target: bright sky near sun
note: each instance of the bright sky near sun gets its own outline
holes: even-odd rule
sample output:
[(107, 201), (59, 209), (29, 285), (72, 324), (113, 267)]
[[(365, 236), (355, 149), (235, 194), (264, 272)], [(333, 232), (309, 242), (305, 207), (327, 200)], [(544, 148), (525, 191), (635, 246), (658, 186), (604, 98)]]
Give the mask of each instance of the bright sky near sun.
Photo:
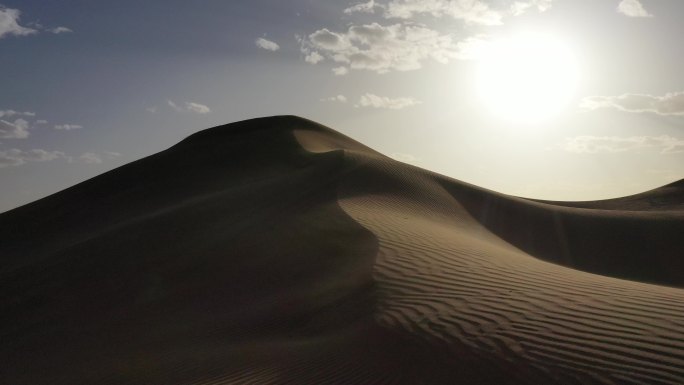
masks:
[(164, 1), (89, 1), (0, 0), (0, 213), (45, 196), (106, 171), (167, 148), (197, 130), (249, 118), (280, 114), (295, 114), (321, 122), (396, 159), (490, 189), (521, 196), (562, 200), (600, 199), (640, 192), (684, 178), (684, 55), (679, 38), (684, 35), (683, 1), (629, 0), (340, 0)]
[(562, 41), (557, 41), (550, 35), (528, 32), (497, 40), (484, 45), (477, 67), (477, 90), (485, 108), (489, 110), (490, 114), (500, 118), (514, 126), (520, 123), (534, 123), (541, 122), (563, 111), (571, 101), (579, 81), (579, 71), (577, 67), (577, 61), (572, 52)]

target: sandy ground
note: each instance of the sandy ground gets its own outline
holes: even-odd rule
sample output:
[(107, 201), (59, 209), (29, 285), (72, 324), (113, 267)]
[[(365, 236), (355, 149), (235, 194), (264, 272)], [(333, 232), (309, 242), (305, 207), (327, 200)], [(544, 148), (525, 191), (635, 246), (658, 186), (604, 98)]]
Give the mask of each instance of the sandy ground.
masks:
[(677, 183), (634, 196), (597, 202), (546, 202), (510, 197), (397, 162), (329, 129), (299, 117), (283, 116), (241, 122), (201, 131), (167, 150), (99, 176), (54, 195), (0, 215), (0, 384), (435, 384), (684, 384), (684, 183)]

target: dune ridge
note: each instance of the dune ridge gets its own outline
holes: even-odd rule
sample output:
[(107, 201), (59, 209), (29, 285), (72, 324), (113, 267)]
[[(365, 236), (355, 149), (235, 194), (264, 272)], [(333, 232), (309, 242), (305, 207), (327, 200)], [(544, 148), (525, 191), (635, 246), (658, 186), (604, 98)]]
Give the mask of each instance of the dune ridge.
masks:
[(16, 384), (398, 384), (549, 384), (684, 384), (684, 242), (679, 235), (684, 226), (684, 185), (680, 182), (631, 197), (598, 202), (548, 202), (506, 196), (398, 162), (326, 127), (298, 117), (282, 116), (245, 121), (201, 131), (163, 152), (122, 167), (44, 199), (0, 215), (0, 233), (8, 235), (0, 245), (0, 334), (1, 382)]

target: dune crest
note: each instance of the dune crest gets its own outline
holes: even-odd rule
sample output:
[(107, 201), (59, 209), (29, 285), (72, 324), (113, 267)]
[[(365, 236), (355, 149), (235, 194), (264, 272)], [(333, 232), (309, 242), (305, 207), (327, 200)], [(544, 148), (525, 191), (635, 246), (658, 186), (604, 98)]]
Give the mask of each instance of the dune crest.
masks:
[(684, 238), (684, 186), (681, 182), (631, 197), (598, 202), (545, 202), (506, 196), (398, 162), (324, 126), (292, 115), (245, 121), (200, 131), (165, 151), (104, 174), (46, 198), (0, 215), (0, 231), (6, 237), (0, 244), (0, 359), (0, 383), (23, 384), (419, 384), (548, 384), (684, 383)]

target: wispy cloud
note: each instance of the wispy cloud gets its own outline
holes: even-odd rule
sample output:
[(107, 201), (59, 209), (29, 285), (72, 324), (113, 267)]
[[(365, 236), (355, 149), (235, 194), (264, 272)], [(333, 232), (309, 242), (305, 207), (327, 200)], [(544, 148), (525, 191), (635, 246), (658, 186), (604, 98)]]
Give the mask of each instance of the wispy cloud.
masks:
[(88, 164), (100, 164), (107, 160), (112, 160), (118, 158), (122, 156), (122, 154), (117, 152), (106, 151), (102, 153), (86, 152), (78, 156), (76, 160), (73, 159), (73, 157), (69, 157), (69, 161), (72, 162), (79, 161)]
[(341, 76), (346, 75), (349, 71), (349, 69), (348, 68), (344, 66), (342, 66), (333, 68), (332, 69), (333, 74), (337, 76)]
[[(199, 103), (193, 102), (185, 102), (183, 106), (181, 106), (170, 100), (167, 100), (167, 104), (173, 109), (178, 112), (190, 112), (200, 114), (207, 114), (211, 112), (211, 109), (207, 106)], [(154, 111), (147, 110), (150, 112), (156, 112), (156, 108)]]
[(642, 4), (641, 4), (639, 0), (622, 0), (617, 7), (617, 11), (629, 17), (653, 17), (653, 15), (646, 11)]
[(116, 152), (106, 152), (100, 153), (90, 152), (86, 152), (80, 155), (74, 156), (69, 155), (61, 151), (50, 151), (42, 149), (22, 150), (14, 148), (15, 149), (0, 150), (0, 168), (16, 166), (20, 166), (28, 163), (37, 162), (47, 162), (61, 160), (70, 163), (101, 164), (106, 160), (114, 160), (122, 155)]
[(185, 107), (188, 111), (193, 112), (199, 114), (207, 114), (211, 112), (211, 110), (208, 106), (201, 104), (193, 102), (185, 102)]
[(421, 103), (420, 101), (414, 98), (406, 97), (392, 98), (383, 96), (379, 96), (371, 93), (366, 93), (360, 97), (358, 104), (354, 105), (357, 107), (367, 107), (397, 110), (417, 105)]
[(345, 14), (362, 13), (374, 13), (376, 8), (384, 8), (384, 5), (375, 2), (375, 0), (370, 0), (367, 2), (357, 3), (345, 9), (344, 12)]
[(19, 166), (29, 162), (41, 162), (52, 161), (58, 159), (68, 159), (64, 152), (56, 151), (48, 151), (40, 149), (36, 149), (25, 151), (17, 149), (10, 149), (8, 150), (0, 150), (0, 168), (12, 166)]
[(272, 41), (268, 40), (264, 38), (259, 38), (255, 40), (255, 42), (256, 46), (263, 49), (270, 51), (276, 51), (280, 49), (280, 46), (276, 43)]
[(69, 131), (72, 130), (81, 129), (84, 127), (83, 126), (76, 124), (62, 124), (60, 125), (56, 125), (55, 124), (54, 129), (59, 130)]
[(407, 71), (420, 69), (425, 61), (432, 60), (442, 63), (447, 63), (451, 60), (468, 60), (476, 58), (475, 54), (484, 41), (479, 34), (456, 39), (453, 33), (444, 33), (423, 24), (424, 17), (449, 18), (461, 21), (468, 25), (501, 25), (505, 17), (521, 15), (532, 10), (544, 12), (551, 8), (555, 0), (523, 0), (500, 2), (481, 0), (369, 0), (352, 4), (343, 11), (347, 14), (363, 13), (377, 14), (379, 18), (396, 20), (394, 24), (386, 25), (376, 22), (369, 24), (352, 24), (342, 31), (336, 31), (330, 28), (322, 28), (306, 36), (297, 36), (306, 62), (316, 64), (325, 60), (329, 60), (338, 64), (333, 70), (334, 75), (342, 75), (351, 70), (370, 70), (381, 74), (393, 71)]
[(23, 112), (12, 110), (0, 110), (0, 118), (5, 117), (19, 116), (23, 116), (32, 117), (36, 115), (34, 112), (29, 112), (27, 111)]
[(17, 9), (13, 9), (0, 5), (0, 38), (10, 35), (23, 36), (37, 33), (38, 30), (22, 26), (19, 23), (21, 12)]
[(385, 16), (388, 18), (395, 18), (408, 19), (421, 14), (427, 14), (437, 17), (449, 17), (454, 19), (461, 20), (469, 24), (496, 25), (502, 24), (502, 13), (491, 9), (487, 3), (479, 0), (391, 0), (387, 5)]
[(74, 31), (70, 29), (70, 28), (62, 26), (60, 26), (47, 30), (50, 32), (54, 34), (71, 33)]
[[(352, 25), (344, 32), (335, 32), (325, 28), (316, 31), (305, 38), (300, 38), (302, 51), (306, 54), (305, 60), (311, 63), (317, 63), (326, 58), (343, 65), (346, 69), (359, 70), (367, 70), (379, 73), (386, 73), (392, 71), (406, 71), (419, 69), (425, 60), (432, 60), (442, 63), (447, 63), (453, 59), (466, 59), (470, 58), (465, 50), (467, 46), (455, 42), (451, 35), (443, 34), (423, 26), (398, 24), (384, 26), (376, 23), (361, 25)], [(335, 72), (341, 75), (341, 68)]]
[(79, 160), (89, 164), (99, 164), (103, 162), (101, 155), (91, 152), (86, 152), (79, 156)]
[(587, 110), (593, 110), (601, 108), (612, 108), (627, 112), (640, 113), (655, 113), (661, 115), (684, 115), (684, 92), (673, 92), (661, 96), (657, 96), (645, 94), (625, 94), (617, 96), (592, 96), (584, 98), (580, 104), (580, 108)]
[(468, 24), (491, 25), (499, 25), (503, 23), (504, 17), (511, 15), (516, 16), (521, 15), (532, 9), (542, 12), (549, 10), (554, 0), (519, 0), (512, 3), (508, 9), (499, 7), (491, 8), (491, 2), (480, 0), (390, 0), (385, 3), (381, 3), (374, 0), (354, 4), (343, 11), (347, 14), (360, 13), (375, 13), (376, 9), (384, 10), (383, 17), (389, 19), (410, 19), (420, 15), (428, 15), (439, 18), (446, 17), (462, 21)]
[(170, 100), (167, 100), (167, 104), (173, 109), (178, 112), (182, 112), (185, 110), (179, 106), (174, 102)]
[[(359, 108), (366, 108), (389, 109), (397, 110), (421, 104), (419, 100), (409, 97), (404, 97), (392, 98), (384, 96), (379, 96), (371, 93), (367, 93), (360, 96), (358, 102), (353, 106)], [(339, 95), (323, 98), (319, 100), (322, 102), (347, 103), (349, 99), (340, 93)]]
[(345, 96), (340, 94), (340, 95), (333, 96), (331, 97), (319, 99), (322, 101), (325, 102), (333, 102), (346, 103), (348, 100)]
[(324, 60), (324, 58), (321, 54), (316, 51), (312, 51), (310, 52), (306, 52), (305, 61), (311, 64), (316, 64)]
[(544, 12), (551, 8), (553, 0), (531, 0), (527, 1), (515, 1), (511, 6), (511, 13), (515, 16), (521, 15), (532, 9), (536, 8), (540, 12)]
[(628, 137), (606, 136), (588, 136), (567, 137), (561, 147), (564, 151), (581, 154), (616, 153), (644, 150), (654, 150), (660, 153), (665, 154), (680, 153), (684, 152), (684, 140), (666, 135), (656, 136), (632, 136)]
[(5, 139), (23, 139), (28, 138), (29, 134), (28, 127), (29, 129), (29, 123), (25, 120), (20, 118), (12, 122), (0, 119), (0, 138)]

